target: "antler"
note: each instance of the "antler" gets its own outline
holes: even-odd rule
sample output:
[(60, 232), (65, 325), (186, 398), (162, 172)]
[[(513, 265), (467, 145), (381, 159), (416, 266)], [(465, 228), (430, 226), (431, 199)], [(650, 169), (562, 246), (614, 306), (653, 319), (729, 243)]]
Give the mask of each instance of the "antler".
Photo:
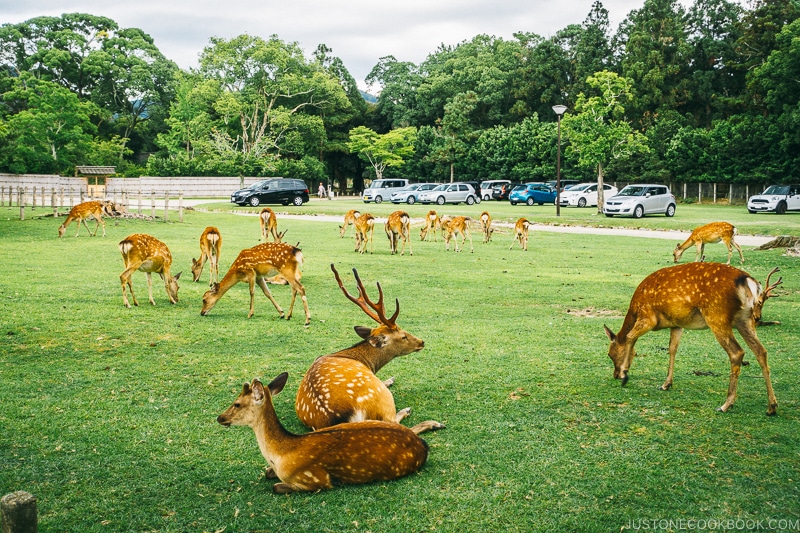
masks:
[(772, 295), (771, 292), (774, 289), (779, 285), (782, 284), (782, 277), (779, 277), (778, 281), (771, 285), (770, 284), (770, 279), (773, 273), (779, 272), (779, 268), (775, 267), (768, 275), (765, 283), (766, 287), (763, 293), (764, 297), (764, 301), (770, 297), (777, 297), (777, 295)]
[(371, 318), (377, 322), (383, 324), (392, 328), (396, 328), (395, 320), (399, 314), (399, 300), (396, 299), (396, 310), (390, 319), (386, 319), (383, 299), (383, 292), (380, 283), (376, 283), (379, 294), (379, 298), (377, 304), (369, 299), (363, 284), (355, 268), (353, 270), (359, 293), (359, 298), (353, 296), (346, 290), (338, 273), (333, 264), (330, 265), (340, 288), (346, 297), (358, 306)]

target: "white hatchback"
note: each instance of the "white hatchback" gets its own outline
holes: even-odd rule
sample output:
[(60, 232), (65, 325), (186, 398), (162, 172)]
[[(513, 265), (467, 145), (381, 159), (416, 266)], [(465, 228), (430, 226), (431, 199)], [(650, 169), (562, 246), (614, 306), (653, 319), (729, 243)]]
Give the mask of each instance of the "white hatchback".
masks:
[(663, 214), (668, 217), (674, 216), (676, 208), (676, 199), (667, 186), (656, 184), (633, 184), (625, 187), (615, 196), (606, 197), (603, 208), (603, 212), (607, 217), (620, 216), (630, 216), (636, 218), (651, 214)]
[(449, 183), (440, 185), (433, 189), (422, 193), (418, 196), (418, 201), (423, 204), (428, 204), (435, 203), (439, 205), (443, 205), (447, 203), (457, 204), (463, 202), (469, 205), (476, 203), (476, 197), (474, 188), (470, 185), (465, 183)]
[[(560, 205), (577, 207), (598, 206), (598, 183), (582, 183), (575, 185), (564, 191), (560, 195)], [(604, 184), (604, 195), (606, 198), (614, 195), (618, 192), (617, 188), (611, 185)]]

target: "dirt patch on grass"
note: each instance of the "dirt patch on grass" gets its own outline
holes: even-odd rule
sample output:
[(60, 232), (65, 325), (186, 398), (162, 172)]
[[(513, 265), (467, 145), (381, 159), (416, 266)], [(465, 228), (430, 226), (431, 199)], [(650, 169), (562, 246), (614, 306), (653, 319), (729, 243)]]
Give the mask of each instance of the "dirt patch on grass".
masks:
[(567, 309), (566, 313), (573, 316), (585, 318), (598, 318), (602, 317), (621, 318), (622, 316), (619, 312), (605, 309), (599, 309), (592, 307), (577, 309)]

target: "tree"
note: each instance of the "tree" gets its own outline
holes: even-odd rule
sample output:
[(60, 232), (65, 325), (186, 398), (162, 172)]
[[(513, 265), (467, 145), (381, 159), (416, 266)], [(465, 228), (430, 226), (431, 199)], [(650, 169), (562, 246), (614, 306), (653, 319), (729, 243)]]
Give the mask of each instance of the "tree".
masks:
[(401, 167), (414, 154), (414, 145), (416, 138), (416, 129), (412, 127), (399, 128), (382, 135), (364, 126), (360, 126), (351, 130), (348, 146), (351, 152), (357, 154), (371, 165), (375, 173), (376, 179), (381, 179), (385, 170), (390, 167), (397, 168)]

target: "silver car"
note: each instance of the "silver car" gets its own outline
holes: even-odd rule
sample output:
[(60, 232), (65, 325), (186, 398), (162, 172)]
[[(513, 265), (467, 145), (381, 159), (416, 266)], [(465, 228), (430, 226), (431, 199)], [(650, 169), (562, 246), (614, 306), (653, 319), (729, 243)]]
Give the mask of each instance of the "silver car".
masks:
[(415, 183), (407, 186), (399, 191), (392, 194), (390, 200), (393, 204), (406, 203), (411, 205), (418, 201), (419, 195), (423, 192), (431, 190), (439, 184), (433, 183)]
[(663, 214), (669, 217), (674, 216), (676, 208), (676, 199), (667, 186), (654, 184), (636, 184), (626, 186), (616, 195), (606, 199), (603, 206), (603, 212), (607, 217), (620, 216), (628, 216), (639, 218), (651, 214)]
[(475, 204), (476, 200), (475, 190), (471, 185), (464, 183), (450, 183), (440, 185), (429, 191), (424, 192), (419, 195), (418, 200), (420, 203), (427, 204), (435, 203), (441, 205), (448, 203), (458, 204), (463, 202), (469, 205)]

